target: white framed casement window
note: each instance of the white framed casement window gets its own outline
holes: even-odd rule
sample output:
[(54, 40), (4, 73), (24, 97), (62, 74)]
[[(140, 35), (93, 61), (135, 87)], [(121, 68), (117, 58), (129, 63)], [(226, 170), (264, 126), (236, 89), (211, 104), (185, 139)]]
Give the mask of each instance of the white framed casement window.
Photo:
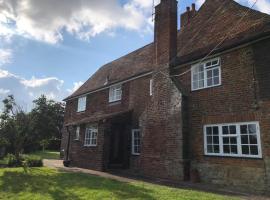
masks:
[(120, 101), (122, 98), (122, 85), (120, 84), (112, 86), (111, 85), (109, 92), (109, 100), (110, 104), (112, 102)]
[(222, 124), (210, 125), (204, 125), (204, 147), (205, 155), (221, 156), (238, 157), (262, 158), (260, 131), (259, 122), (245, 122), (243, 123)]
[(87, 126), (85, 133), (85, 137), (84, 146), (90, 147), (93, 146), (97, 146), (97, 142), (98, 130), (96, 128), (88, 127)]
[(77, 126), (76, 129), (75, 136), (75, 140), (79, 140), (80, 138), (80, 126)]
[(86, 110), (86, 101), (87, 97), (85, 96), (78, 98), (78, 101), (77, 112), (82, 112)]
[(141, 133), (140, 129), (133, 129), (132, 132), (132, 155), (140, 155), (141, 149)]
[(197, 64), (193, 65), (191, 69), (191, 82), (192, 80), (191, 86), (192, 91), (198, 90), (201, 89), (213, 87), (221, 85), (221, 63), (220, 58), (216, 58), (211, 60)]
[(153, 94), (153, 79), (150, 79), (149, 86), (149, 95), (152, 96)]

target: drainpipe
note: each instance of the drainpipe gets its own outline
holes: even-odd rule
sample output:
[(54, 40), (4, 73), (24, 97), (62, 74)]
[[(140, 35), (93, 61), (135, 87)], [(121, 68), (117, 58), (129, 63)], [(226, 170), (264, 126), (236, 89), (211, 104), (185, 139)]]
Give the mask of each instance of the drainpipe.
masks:
[(71, 133), (69, 129), (69, 126), (66, 127), (68, 134), (68, 139), (67, 148), (64, 161), (63, 162), (63, 163), (65, 167), (69, 167), (70, 163), (69, 156), (70, 142)]

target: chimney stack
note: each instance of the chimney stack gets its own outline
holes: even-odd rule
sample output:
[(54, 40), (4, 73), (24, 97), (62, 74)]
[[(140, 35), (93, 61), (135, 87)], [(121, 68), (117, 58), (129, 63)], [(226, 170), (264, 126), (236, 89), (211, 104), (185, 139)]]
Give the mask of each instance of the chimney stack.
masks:
[(156, 51), (156, 56), (155, 60), (157, 65), (163, 65), (172, 62), (172, 60), (176, 57), (177, 51), (177, 1), (175, 0), (161, 0), (160, 4), (156, 6), (155, 10), (155, 36), (154, 40)]
[(189, 24), (192, 18), (196, 15), (197, 11), (196, 10), (196, 6), (194, 2), (191, 7), (191, 10), (190, 7), (188, 7), (186, 8), (186, 12), (181, 15), (181, 27), (183, 27)]

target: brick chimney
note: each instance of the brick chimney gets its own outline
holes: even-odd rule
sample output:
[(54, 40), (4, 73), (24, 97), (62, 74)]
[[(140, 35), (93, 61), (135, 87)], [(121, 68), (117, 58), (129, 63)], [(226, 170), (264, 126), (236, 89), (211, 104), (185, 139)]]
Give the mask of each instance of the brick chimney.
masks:
[(195, 3), (193, 3), (191, 7), (192, 8), (188, 7), (186, 8), (186, 12), (181, 15), (181, 27), (183, 27), (189, 24), (191, 19), (195, 16), (197, 12)]
[(158, 65), (166, 64), (168, 63), (175, 58), (177, 50), (177, 1), (175, 0), (161, 0), (160, 4), (156, 6), (155, 11), (155, 34), (154, 39), (156, 50), (156, 58), (155, 63)]

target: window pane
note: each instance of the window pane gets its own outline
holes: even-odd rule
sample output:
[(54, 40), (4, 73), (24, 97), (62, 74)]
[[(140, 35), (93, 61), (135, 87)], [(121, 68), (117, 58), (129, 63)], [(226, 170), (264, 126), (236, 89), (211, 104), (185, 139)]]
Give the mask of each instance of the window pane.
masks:
[(249, 146), (245, 145), (243, 146), (242, 144), (242, 154), (249, 155), (250, 154), (249, 151)]
[(240, 128), (241, 134), (247, 134), (247, 125), (241, 125)]
[(212, 136), (207, 136), (207, 144), (212, 144), (213, 143)]
[(214, 145), (214, 153), (220, 153), (219, 149), (219, 145)]
[(236, 134), (236, 126), (230, 126), (230, 134)]
[(219, 77), (214, 77), (214, 85), (216, 85), (220, 84), (220, 80)]
[(248, 125), (248, 129), (250, 134), (252, 134), (256, 133), (256, 125), (254, 124), (250, 124), (252, 125)]
[(216, 126), (214, 127), (213, 128), (213, 135), (218, 135), (219, 133), (218, 127)]
[(229, 131), (228, 126), (224, 126), (222, 127), (223, 135), (228, 135), (229, 133)]
[(238, 153), (237, 149), (237, 145), (232, 145), (231, 148), (231, 153), (233, 154), (237, 154)]
[(249, 135), (249, 138), (250, 144), (257, 144), (257, 136), (255, 135)]
[(223, 144), (229, 144), (229, 138), (228, 137), (224, 137), (223, 140)]
[(248, 137), (247, 135), (242, 135), (241, 138), (241, 143), (244, 144), (249, 144)]
[(219, 69), (217, 68), (213, 70), (214, 77), (219, 77)]
[(230, 154), (230, 146), (228, 145), (224, 145), (223, 148), (224, 153), (228, 154), (229, 152)]
[(231, 137), (230, 140), (230, 144), (237, 144), (237, 138), (235, 137)]
[(219, 136), (214, 136), (213, 139), (213, 143), (215, 144), (219, 144)]
[(213, 72), (214, 71), (210, 70), (208, 71), (207, 72), (207, 78), (209, 79), (210, 77), (210, 80), (213, 76)]
[(212, 127), (207, 127), (206, 131), (207, 129), (207, 135), (212, 135)]
[(250, 146), (250, 154), (253, 155), (258, 155), (258, 147), (256, 146)]
[(209, 153), (213, 153), (213, 146), (211, 145), (207, 145), (207, 152)]
[(202, 81), (199, 81), (199, 88), (203, 88), (204, 86), (204, 80), (200, 80)]
[(213, 82), (212, 78), (208, 79), (207, 80), (207, 86), (212, 86), (213, 85), (212, 80)]

